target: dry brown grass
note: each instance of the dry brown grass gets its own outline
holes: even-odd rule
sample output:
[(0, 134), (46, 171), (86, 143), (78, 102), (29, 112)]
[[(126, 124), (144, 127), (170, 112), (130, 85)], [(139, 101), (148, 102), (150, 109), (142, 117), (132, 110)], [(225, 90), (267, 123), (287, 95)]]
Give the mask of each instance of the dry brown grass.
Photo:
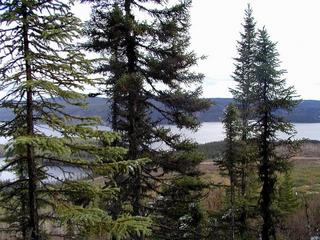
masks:
[(320, 233), (319, 225), (320, 227), (320, 195), (309, 196), (305, 195), (301, 197), (301, 201), (300, 208), (293, 214), (288, 217), (279, 224), (280, 225), (279, 232), (281, 236), (282, 234), (283, 239), (300, 240), (304, 239), (309, 240), (313, 236), (318, 236)]

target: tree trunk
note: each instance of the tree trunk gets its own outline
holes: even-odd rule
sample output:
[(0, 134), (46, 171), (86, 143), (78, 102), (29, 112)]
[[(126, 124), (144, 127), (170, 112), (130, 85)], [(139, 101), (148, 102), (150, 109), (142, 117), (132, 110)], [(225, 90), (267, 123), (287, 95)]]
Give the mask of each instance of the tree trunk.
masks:
[[(246, 199), (247, 185), (248, 164), (247, 161), (246, 156), (241, 155), (241, 187), (240, 191), (241, 195), (241, 199)], [(248, 104), (244, 103), (243, 103), (241, 107), (243, 108), (241, 109), (242, 115), (242, 134), (241, 139), (245, 144), (247, 147), (248, 141), (248, 117), (248, 108), (249, 108)], [(239, 231), (241, 238), (241, 239), (245, 239), (247, 234), (247, 211), (245, 207), (246, 206), (241, 206), (240, 209), (239, 220), (240, 224)]]
[(233, 166), (232, 166), (230, 174), (230, 193), (231, 211), (231, 226), (230, 239), (233, 240), (235, 239), (235, 189), (234, 191), (235, 187), (234, 175)]
[(20, 211), (21, 216), (21, 220), (20, 224), (22, 236), (22, 239), (27, 239), (27, 231), (28, 231), (27, 227), (28, 224), (26, 220), (27, 212), (26, 206), (27, 204), (26, 199), (27, 201), (27, 195), (25, 194), (24, 187), (24, 182), (26, 179), (24, 170), (24, 166), (21, 162), (20, 164), (19, 169), (19, 176), (23, 183), (22, 182), (22, 187), (20, 190), (20, 195), (21, 213)]
[[(260, 177), (263, 184), (261, 192), (261, 204), (260, 208), (263, 220), (262, 233), (262, 240), (266, 240), (275, 239), (275, 232), (271, 210), (272, 201), (271, 198), (273, 191), (274, 186), (273, 182), (271, 178), (272, 174), (270, 167), (270, 149), (269, 135), (270, 137), (269, 128), (269, 114), (270, 114), (269, 110), (265, 109), (264, 114), (262, 121), (263, 131), (261, 141), (262, 147), (261, 151), (262, 163), (260, 169)], [(268, 101), (267, 96), (267, 84), (266, 79), (264, 80), (263, 97), (264, 105), (266, 105)]]
[[(129, 82), (128, 117), (129, 124), (128, 135), (129, 146), (128, 153), (128, 158), (133, 160), (139, 158), (139, 153), (138, 130), (139, 121), (142, 113), (139, 104), (139, 92), (141, 87), (136, 75), (136, 66), (137, 58), (135, 50), (136, 45), (136, 41), (135, 36), (130, 27), (129, 26), (126, 35), (126, 44), (127, 68), (130, 84)], [(143, 216), (142, 209), (141, 198), (142, 198), (141, 175), (140, 169), (139, 172), (135, 172), (135, 176), (133, 178), (133, 190), (132, 198), (133, 216)], [(125, 0), (125, 12), (127, 21), (133, 21), (134, 19), (131, 13), (131, 0)], [(136, 235), (133, 239), (143, 240), (144, 236), (140, 236)]]
[[(37, 189), (37, 184), (36, 167), (34, 154), (34, 150), (32, 144), (27, 144), (27, 157), (28, 183), (28, 194), (29, 200), (28, 204), (29, 210), (29, 225), (28, 223), (29, 231), (29, 235), (32, 240), (39, 240), (39, 231), (37, 201), (36, 193)], [(32, 72), (30, 60), (29, 34), (28, 32), (29, 28), (28, 21), (28, 11), (26, 6), (24, 4), (23, 9), (23, 27), (24, 51), (26, 78), (27, 83), (32, 83)], [(27, 92), (26, 111), (27, 109), (27, 135), (31, 138), (34, 134), (33, 109), (33, 96), (32, 87), (28, 87)]]
[[(113, 88), (112, 89), (112, 105), (111, 109), (112, 113), (111, 122), (113, 132), (114, 131), (118, 131), (119, 129), (118, 123), (119, 119), (120, 111), (119, 107), (119, 103), (121, 100), (121, 95), (120, 90), (117, 83), (122, 73), (122, 68), (120, 71), (119, 66), (117, 66), (117, 68), (114, 74), (112, 81)], [(118, 50), (116, 46), (116, 49), (114, 49), (113, 54), (116, 60), (116, 64), (120, 64), (118, 60), (119, 58)], [(114, 142), (114, 146), (116, 146), (118, 145), (116, 141)]]

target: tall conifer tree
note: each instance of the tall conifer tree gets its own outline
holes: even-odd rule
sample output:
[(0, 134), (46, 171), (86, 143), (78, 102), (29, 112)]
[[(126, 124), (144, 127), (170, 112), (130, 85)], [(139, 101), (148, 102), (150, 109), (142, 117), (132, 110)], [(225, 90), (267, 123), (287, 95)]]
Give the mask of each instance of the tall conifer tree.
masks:
[[(114, 134), (93, 130), (90, 126), (97, 123), (96, 118), (88, 118), (84, 119), (76, 116), (71, 116), (63, 111), (63, 104), (69, 104), (79, 106), (84, 106), (84, 95), (78, 92), (83, 90), (86, 84), (93, 84), (87, 76), (91, 73), (91, 63), (87, 61), (73, 42), (80, 32), (80, 22), (70, 11), (71, 4), (65, 1), (49, 0), (40, 1), (36, 0), (1, 0), (0, 31), (0, 88), (7, 93), (1, 100), (0, 107), (12, 110), (14, 114), (13, 119), (3, 122), (0, 129), (1, 136), (9, 138), (7, 149), (6, 164), (0, 169), (14, 171), (16, 176), (13, 180), (1, 184), (1, 205), (8, 217), (11, 230), (21, 232), (20, 237), (24, 239), (40, 239), (45, 238), (45, 229), (40, 229), (40, 223), (59, 216), (67, 222), (71, 221), (78, 226), (84, 226), (82, 230), (103, 229), (104, 233), (114, 235), (123, 238), (134, 232), (147, 232), (148, 221), (141, 218), (133, 218), (122, 216), (119, 221), (113, 220), (95, 204), (99, 198), (106, 197), (111, 198), (117, 192), (117, 188), (100, 189), (85, 181), (74, 181), (67, 177), (60, 177), (53, 175), (48, 170), (48, 165), (55, 165), (63, 169), (63, 165), (75, 166), (82, 172), (93, 174), (99, 169), (99, 173), (111, 176), (117, 171), (126, 171), (139, 166), (140, 161), (129, 163), (122, 158), (127, 152), (121, 148), (110, 148), (110, 143), (119, 137)], [(62, 137), (46, 136), (44, 127), (59, 133)], [(83, 152), (89, 155), (91, 162), (83, 157)], [(51, 185), (49, 179), (57, 182)]]
[(239, 135), (240, 127), (237, 109), (233, 104), (229, 104), (226, 108), (225, 115), (223, 121), (226, 134), (225, 143), (226, 141), (226, 148), (223, 161), (218, 165), (222, 170), (226, 171), (229, 178), (230, 184), (229, 198), (230, 212), (230, 239), (234, 240), (236, 236), (236, 201), (236, 187), (239, 180), (239, 176), (238, 172), (239, 168)]
[[(117, 116), (117, 126), (116, 130), (121, 132), (124, 137), (122, 144), (129, 148), (127, 159), (135, 159), (145, 155), (153, 161), (127, 178), (130, 187), (125, 194), (131, 203), (133, 215), (143, 215), (155, 213), (155, 209), (145, 204), (151, 190), (158, 193), (159, 199), (164, 199), (161, 203), (157, 201), (160, 211), (156, 215), (168, 214), (165, 204), (167, 194), (170, 199), (171, 209), (182, 196), (172, 196), (176, 192), (184, 193), (188, 195), (190, 191), (199, 192), (202, 184), (197, 176), (196, 166), (202, 158), (194, 153), (195, 145), (188, 140), (182, 140), (179, 134), (172, 134), (169, 128), (159, 125), (163, 123), (175, 124), (180, 128), (196, 129), (200, 124), (194, 114), (204, 109), (209, 105), (206, 101), (198, 99), (201, 93), (200, 85), (203, 75), (190, 71), (190, 67), (194, 66), (198, 60), (195, 54), (187, 49), (190, 45), (189, 31), (189, 9), (191, 5), (190, 0), (173, 3), (166, 1), (155, 1), (151, 0), (143, 1), (125, 0), (121, 1), (109, 0), (86, 0), (82, 2), (92, 2), (93, 10), (91, 19), (87, 25), (86, 31), (89, 41), (86, 45), (87, 49), (102, 53), (106, 58), (98, 64), (97, 72), (107, 75), (105, 84), (107, 88), (115, 90), (118, 94), (117, 111), (113, 107), (113, 111)], [(156, 233), (164, 236), (167, 232), (178, 236), (179, 226), (160, 221), (164, 224), (158, 224)], [(190, 219), (182, 223), (188, 226), (195, 223), (195, 218), (184, 210), (173, 218), (178, 219)], [(159, 188), (159, 183), (164, 181), (160, 177), (169, 172), (180, 173), (170, 176), (177, 179), (171, 181), (167, 181), (168, 187)], [(199, 224), (198, 220), (196, 226), (180, 230), (186, 237), (200, 232), (191, 230)], [(198, 201), (189, 198), (183, 209)], [(114, 93), (107, 95), (116, 101)], [(119, 66), (121, 70), (120, 75), (115, 75)], [(162, 143), (162, 149), (155, 147)], [(183, 176), (187, 177), (182, 181)]]
[(241, 178), (239, 186), (240, 188), (240, 197), (242, 200), (242, 207), (240, 207), (240, 223), (241, 221), (240, 231), (242, 238), (247, 238), (248, 228), (247, 218), (251, 215), (252, 217), (254, 202), (254, 197), (250, 193), (255, 186), (250, 186), (255, 180), (251, 172), (255, 172), (255, 164), (254, 147), (252, 143), (252, 131), (249, 120), (253, 117), (252, 111), (253, 101), (253, 89), (256, 84), (255, 68), (256, 42), (256, 38), (255, 21), (252, 15), (252, 9), (249, 4), (245, 11), (245, 15), (243, 27), (243, 31), (241, 34), (241, 39), (238, 43), (237, 51), (239, 56), (235, 58), (235, 70), (233, 76), (233, 78), (236, 83), (236, 88), (230, 89), (240, 114), (241, 124), (241, 139), (243, 143), (242, 153), (239, 157), (241, 158), (241, 166), (239, 166), (241, 170)]
[(282, 132), (293, 136), (294, 130), (292, 124), (277, 112), (277, 110), (291, 111), (298, 103), (293, 87), (286, 87), (286, 82), (283, 78), (285, 71), (280, 68), (279, 54), (276, 49), (276, 44), (271, 41), (265, 27), (258, 34), (257, 44), (256, 67), (256, 73), (257, 83), (254, 89), (255, 93), (255, 101), (257, 105), (256, 114), (256, 129), (259, 151), (259, 175), (262, 185), (260, 197), (260, 211), (263, 222), (261, 236), (263, 240), (276, 239), (275, 225), (276, 213), (272, 206), (275, 201), (275, 185), (277, 181), (277, 173), (286, 171), (288, 167), (288, 159), (275, 151), (278, 139), (277, 134)]
[(292, 213), (297, 209), (298, 205), (298, 201), (297, 194), (296, 196), (294, 189), (294, 185), (291, 176), (291, 170), (292, 172), (291, 168), (287, 173), (286, 171), (284, 175), (280, 180), (278, 185), (277, 194), (277, 203), (276, 203), (279, 214), (281, 217), (285, 217)]
[(230, 90), (240, 111), (240, 115), (242, 123), (242, 127), (241, 136), (242, 140), (246, 141), (250, 136), (250, 130), (249, 121), (252, 116), (250, 113), (250, 108), (252, 104), (252, 89), (256, 83), (255, 78), (255, 66), (256, 44), (256, 33), (255, 26), (256, 24), (253, 16), (252, 15), (252, 9), (249, 4), (245, 11), (245, 15), (243, 27), (243, 33), (240, 33), (241, 39), (238, 43), (237, 52), (238, 50), (238, 57), (235, 58), (235, 70), (233, 76), (233, 78), (236, 83), (236, 87)]

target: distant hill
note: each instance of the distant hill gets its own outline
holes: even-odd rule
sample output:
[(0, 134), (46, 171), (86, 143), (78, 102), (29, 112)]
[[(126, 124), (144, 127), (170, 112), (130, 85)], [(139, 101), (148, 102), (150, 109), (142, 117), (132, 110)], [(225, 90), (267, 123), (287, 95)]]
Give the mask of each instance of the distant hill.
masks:
[[(281, 113), (287, 116), (290, 121), (297, 123), (320, 123), (320, 101), (314, 100), (303, 100), (292, 113)], [(108, 99), (95, 97), (97, 98), (88, 98), (88, 108), (84, 109), (66, 104), (66, 112), (76, 115), (83, 116), (99, 116), (105, 121), (108, 119), (110, 102), (109, 103)], [(233, 101), (231, 98), (212, 98), (208, 100), (210, 100), (213, 104), (208, 111), (204, 112), (198, 113), (198, 116), (201, 122), (216, 122), (221, 121), (223, 115), (223, 111), (226, 105)], [(0, 109), (0, 121), (11, 119), (14, 115), (7, 109)], [(152, 117), (157, 118), (158, 114), (154, 112)]]
[[(320, 123), (320, 101), (314, 100), (302, 100), (299, 104), (291, 113), (283, 112), (278, 113), (287, 117), (291, 122), (300, 123)], [(223, 111), (227, 104), (231, 103), (233, 100), (230, 98), (213, 98), (209, 100), (215, 104), (206, 112), (199, 115), (200, 120), (203, 122), (210, 122), (221, 121), (223, 115)]]

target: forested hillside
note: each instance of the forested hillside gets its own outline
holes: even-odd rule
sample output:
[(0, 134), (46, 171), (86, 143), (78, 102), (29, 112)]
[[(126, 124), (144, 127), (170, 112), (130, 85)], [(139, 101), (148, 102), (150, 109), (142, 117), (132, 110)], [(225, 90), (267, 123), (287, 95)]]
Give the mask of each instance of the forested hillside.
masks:
[[(97, 97), (89, 97), (87, 100), (89, 104), (86, 108), (82, 109), (65, 103), (66, 109), (65, 107), (66, 112), (73, 115), (86, 116), (100, 116), (105, 122), (110, 116), (110, 109), (111, 101), (105, 98)], [(320, 101), (316, 100), (303, 100), (290, 114), (283, 113), (291, 122), (300, 123), (320, 123)], [(208, 100), (214, 104), (206, 111), (198, 113), (197, 116), (201, 122), (217, 122), (222, 120), (223, 113), (224, 109), (232, 100), (231, 98), (211, 98)], [(13, 116), (12, 112), (6, 109), (0, 109), (0, 121), (11, 119)], [(159, 117), (159, 114), (155, 111), (153, 111), (152, 115), (155, 119)]]

